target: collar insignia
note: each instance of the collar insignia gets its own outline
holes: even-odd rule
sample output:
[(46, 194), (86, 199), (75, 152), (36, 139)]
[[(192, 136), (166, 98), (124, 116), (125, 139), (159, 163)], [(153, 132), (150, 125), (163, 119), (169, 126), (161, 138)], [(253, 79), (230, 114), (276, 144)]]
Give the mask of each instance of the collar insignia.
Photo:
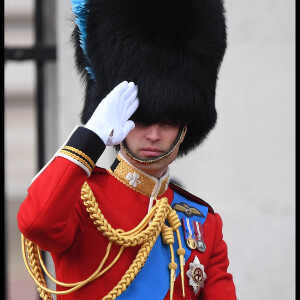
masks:
[(160, 179), (158, 179), (145, 173), (131, 165), (123, 156), (121, 153), (119, 153), (111, 167), (109, 168), (108, 172), (117, 179), (125, 185), (130, 188), (148, 197), (155, 197), (160, 196), (164, 194), (168, 187), (170, 175), (168, 170)]
[(195, 256), (194, 260), (190, 265), (189, 269), (186, 273), (189, 278), (189, 283), (193, 288), (194, 293), (195, 295), (199, 292), (200, 288), (204, 286), (204, 282), (207, 277), (204, 271), (204, 267), (200, 262), (197, 256)]
[(196, 216), (204, 218), (205, 216), (199, 210), (194, 207), (190, 206), (187, 203), (181, 202), (178, 204), (179, 203), (174, 203), (172, 206), (172, 208), (178, 212), (182, 212), (185, 216), (190, 217)]
[(140, 176), (138, 173), (135, 172), (131, 173), (133, 172), (128, 172), (125, 178), (129, 183), (131, 186), (136, 187), (137, 187), (138, 184), (141, 184), (141, 181), (139, 180)]

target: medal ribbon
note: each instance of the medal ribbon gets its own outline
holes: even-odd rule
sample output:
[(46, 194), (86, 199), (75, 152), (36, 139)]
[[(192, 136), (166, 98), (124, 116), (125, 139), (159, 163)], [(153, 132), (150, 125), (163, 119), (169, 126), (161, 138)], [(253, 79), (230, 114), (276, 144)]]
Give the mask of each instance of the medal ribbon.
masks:
[(193, 221), (193, 226), (195, 231), (196, 237), (197, 240), (201, 240), (204, 241), (204, 237), (203, 230), (201, 223), (196, 221)]
[[(182, 219), (183, 223), (182, 221), (183, 224), (185, 237), (186, 241), (188, 237), (192, 237), (193, 237), (194, 233), (194, 229), (193, 231), (190, 225), (190, 220), (187, 218), (183, 217)], [(188, 233), (188, 236), (187, 235)]]
[(184, 218), (182, 218), (182, 222), (184, 230), (185, 241), (186, 239), (187, 241), (187, 233), (186, 226)]

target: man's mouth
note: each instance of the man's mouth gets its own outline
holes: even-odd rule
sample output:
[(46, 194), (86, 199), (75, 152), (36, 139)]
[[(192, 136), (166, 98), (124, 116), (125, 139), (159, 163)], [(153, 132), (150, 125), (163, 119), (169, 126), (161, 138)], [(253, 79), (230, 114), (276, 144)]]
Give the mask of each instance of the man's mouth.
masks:
[(148, 147), (140, 149), (140, 153), (142, 157), (157, 157), (163, 154), (164, 152), (159, 149), (152, 147)]

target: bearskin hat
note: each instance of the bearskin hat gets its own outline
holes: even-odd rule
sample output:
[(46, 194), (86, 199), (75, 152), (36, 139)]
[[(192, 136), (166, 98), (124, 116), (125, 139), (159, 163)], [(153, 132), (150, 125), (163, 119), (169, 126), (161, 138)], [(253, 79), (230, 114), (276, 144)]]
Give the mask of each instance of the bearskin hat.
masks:
[(185, 154), (200, 144), (215, 125), (217, 117), (215, 106), (215, 96), (216, 84), (219, 70), (226, 48), (226, 29), (223, 0), (89, 0), (73, 0), (73, 11), (76, 16), (75, 20), (76, 24), (73, 33), (72, 38), (75, 48), (76, 65), (86, 83), (86, 90), (83, 109), (81, 115), (81, 120), (84, 125), (88, 120), (101, 100), (118, 84), (123, 81), (133, 81), (138, 87), (139, 107), (132, 117), (134, 121), (149, 124), (166, 119), (186, 124), (188, 129), (185, 139), (180, 147), (179, 155)]

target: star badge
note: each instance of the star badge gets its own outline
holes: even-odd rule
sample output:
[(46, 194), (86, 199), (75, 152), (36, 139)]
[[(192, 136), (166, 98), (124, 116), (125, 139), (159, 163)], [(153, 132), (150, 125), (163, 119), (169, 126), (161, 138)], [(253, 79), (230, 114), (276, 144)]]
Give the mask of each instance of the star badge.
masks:
[(189, 278), (189, 283), (193, 288), (194, 293), (195, 295), (199, 292), (200, 288), (204, 286), (204, 282), (207, 277), (204, 271), (204, 267), (200, 262), (197, 256), (195, 256), (194, 260), (190, 265), (189, 269), (186, 273)]

